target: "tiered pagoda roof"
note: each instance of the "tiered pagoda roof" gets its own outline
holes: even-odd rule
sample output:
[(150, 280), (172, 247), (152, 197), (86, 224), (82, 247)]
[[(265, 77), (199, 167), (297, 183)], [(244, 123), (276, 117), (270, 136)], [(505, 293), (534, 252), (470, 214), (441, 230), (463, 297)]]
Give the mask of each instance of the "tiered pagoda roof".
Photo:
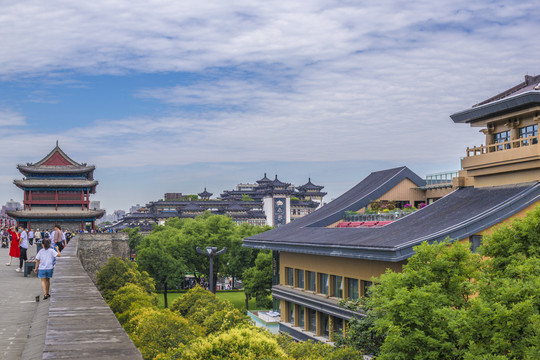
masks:
[(17, 165), (18, 170), (25, 176), (30, 176), (34, 174), (59, 174), (57, 173), (66, 174), (83, 174), (87, 173), (89, 179), (93, 179), (93, 172), (95, 169), (95, 165), (88, 165), (85, 163), (78, 163), (70, 158), (58, 145), (58, 142), (55, 148), (41, 160), (33, 164), (28, 162), (25, 166), (21, 164)]
[(198, 192), (198, 196), (202, 199), (208, 199), (214, 194), (209, 192), (208, 192), (206, 188), (207, 187), (205, 187), (203, 192), (199, 193)]

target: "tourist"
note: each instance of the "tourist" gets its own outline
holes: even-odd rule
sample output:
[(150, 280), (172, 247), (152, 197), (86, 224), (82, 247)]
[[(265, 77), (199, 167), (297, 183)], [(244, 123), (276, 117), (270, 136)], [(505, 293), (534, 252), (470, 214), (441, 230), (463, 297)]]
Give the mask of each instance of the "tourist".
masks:
[(36, 245), (36, 253), (40, 251), (42, 247), (42, 231), (41, 233), (39, 229), (36, 229), (35, 234), (34, 232), (34, 237)]
[(15, 226), (12, 226), (11, 228), (7, 230), (8, 232), (11, 236), (11, 240), (9, 254), (10, 258), (8, 263), (5, 264), (10, 267), (13, 258), (19, 258), (20, 256), (19, 240), (19, 236), (17, 232), (15, 230)]
[(62, 251), (64, 247), (64, 236), (61, 230), (61, 229), (60, 225), (55, 225), (55, 229), (52, 233), (51, 237), (51, 241), (54, 245), (54, 249), (55, 247), (59, 253)]
[(8, 248), (9, 245), (7, 235), (7, 231), (6, 233), (5, 228), (2, 228), (0, 231), (0, 235), (2, 243), (1, 247), (4, 248)]
[(26, 229), (21, 226), (19, 228), (20, 233), (19, 237), (20, 241), (20, 250), (19, 263), (19, 267), (15, 271), (19, 272), (23, 271), (23, 267), (24, 261), (28, 260), (27, 256), (28, 244), (29, 246), (28, 239), (28, 234), (26, 230)]
[(50, 297), (49, 291), (50, 289), (50, 279), (53, 275), (53, 270), (54, 264), (56, 257), (61, 255), (51, 248), (51, 241), (48, 239), (43, 239), (42, 242), (43, 248), (36, 256), (36, 266), (33, 272), (37, 273), (39, 278), (41, 278), (41, 283), (44, 296), (43, 297), (44, 301)]
[(28, 237), (29, 245), (33, 245), (34, 241), (34, 232), (31, 228), (28, 232)]

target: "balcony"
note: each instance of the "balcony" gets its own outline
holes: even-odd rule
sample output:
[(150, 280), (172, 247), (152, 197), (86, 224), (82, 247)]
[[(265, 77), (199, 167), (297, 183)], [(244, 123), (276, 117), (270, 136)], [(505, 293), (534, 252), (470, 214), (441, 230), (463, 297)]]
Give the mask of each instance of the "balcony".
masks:
[[(515, 139), (494, 144), (477, 146), (471, 148), (467, 148), (467, 157), (462, 159), (462, 168), (467, 171), (467, 175), (475, 178), (475, 183), (479, 178), (491, 175), (498, 176), (499, 180), (494, 183), (490, 181), (484, 184), (476, 183), (478, 185), (497, 185), (515, 182), (539, 180), (540, 164), (540, 146), (538, 146), (538, 135), (524, 138)], [(515, 177), (519, 172), (519, 179)], [(509, 179), (512, 175), (515, 179)], [(507, 179), (503, 179), (506, 175)]]

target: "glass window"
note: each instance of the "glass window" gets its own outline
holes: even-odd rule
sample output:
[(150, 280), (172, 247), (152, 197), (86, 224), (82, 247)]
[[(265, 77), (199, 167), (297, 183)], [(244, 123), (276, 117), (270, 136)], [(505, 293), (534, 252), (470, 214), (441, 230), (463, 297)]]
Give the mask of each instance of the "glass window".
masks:
[(355, 300), (353, 299), (358, 299), (359, 293), (359, 286), (358, 279), (353, 279), (349, 278), (347, 279), (348, 283), (348, 292), (347, 297), (350, 299)]
[[(538, 136), (538, 125), (536, 124), (524, 127), (519, 129), (519, 134), (520, 138), (525, 138), (533, 136)], [(531, 140), (533, 141), (527, 140), (521, 141), (524, 146), (530, 144), (528, 143), (537, 144), (539, 139), (535, 138)]]
[(333, 329), (335, 334), (342, 334), (343, 332), (343, 319), (335, 317), (333, 319)]
[(476, 253), (478, 248), (482, 243), (482, 236), (480, 235), (474, 235), (469, 238), (469, 239), (471, 251), (474, 253)]
[(285, 269), (286, 281), (286, 285), (294, 286), (293, 285), (293, 269), (291, 268), (286, 267)]
[(329, 278), (328, 274), (321, 273), (319, 274), (320, 288), (320, 293), (328, 295), (329, 287)]
[(340, 276), (332, 276), (332, 284), (333, 288), (332, 295), (333, 297), (342, 298), (343, 298), (343, 278)]
[(300, 288), (304, 289), (304, 270), (297, 270), (297, 287)]
[(298, 306), (298, 326), (304, 328), (304, 306)]
[(315, 272), (307, 271), (308, 289), (309, 290), (315, 292), (316, 290), (316, 279)]
[(314, 333), (316, 333), (316, 319), (317, 313), (316, 311), (312, 309), (308, 309), (309, 315), (309, 330)]
[[(494, 143), (500, 143), (505, 142), (510, 140), (510, 131), (506, 131), (498, 133), (497, 133), (493, 135)], [(506, 145), (501, 145), (497, 147), (497, 150), (510, 149), (510, 144), (504, 144)]]
[(292, 324), (294, 324), (294, 304), (289, 302), (288, 305), (288, 322)]
[(370, 281), (362, 281), (363, 285), (364, 295), (364, 297), (369, 297), (369, 288), (372, 284), (372, 282)]
[(321, 313), (321, 318), (322, 330), (322, 336), (328, 338), (329, 338), (329, 315), (327, 314)]

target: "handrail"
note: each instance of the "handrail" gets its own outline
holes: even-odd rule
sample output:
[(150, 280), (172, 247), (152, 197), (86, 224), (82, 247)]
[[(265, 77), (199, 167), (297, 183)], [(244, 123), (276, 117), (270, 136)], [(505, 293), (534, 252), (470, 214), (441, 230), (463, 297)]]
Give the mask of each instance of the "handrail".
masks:
[[(473, 156), (494, 152), (503, 151), (511, 149), (518, 148), (524, 146), (534, 145), (538, 144), (539, 135), (534, 136), (530, 136), (525, 138), (514, 139), (502, 142), (486, 145), (475, 146), (471, 148), (467, 146), (467, 157)], [(536, 140), (536, 142), (533, 141)]]

